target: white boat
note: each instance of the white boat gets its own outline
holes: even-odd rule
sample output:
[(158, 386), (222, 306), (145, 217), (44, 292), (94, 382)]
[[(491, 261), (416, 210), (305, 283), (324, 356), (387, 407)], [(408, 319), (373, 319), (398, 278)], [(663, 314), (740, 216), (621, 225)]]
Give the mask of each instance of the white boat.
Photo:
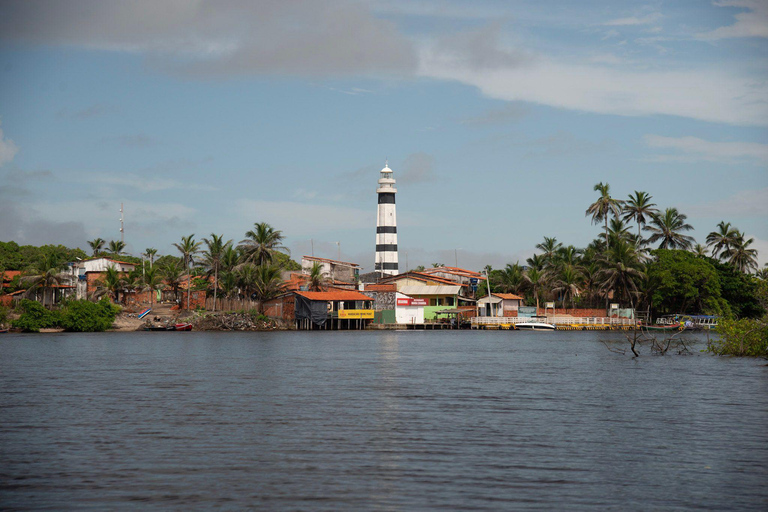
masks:
[(523, 322), (515, 324), (515, 328), (523, 330), (523, 329), (528, 330), (555, 330), (556, 326), (555, 325), (543, 322)]

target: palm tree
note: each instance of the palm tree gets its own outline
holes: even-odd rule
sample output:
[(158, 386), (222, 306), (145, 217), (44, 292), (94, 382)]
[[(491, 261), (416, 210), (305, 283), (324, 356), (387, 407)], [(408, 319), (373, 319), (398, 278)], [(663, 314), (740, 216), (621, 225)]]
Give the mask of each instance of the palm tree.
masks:
[(246, 232), (245, 239), (241, 241), (239, 247), (242, 251), (243, 258), (244, 262), (249, 262), (259, 265), (271, 263), (276, 252), (281, 252), (288, 253), (288, 249), (281, 245), (285, 237), (280, 230), (276, 230), (267, 223), (254, 223), (254, 230), (250, 230)]
[(658, 214), (653, 216), (649, 225), (645, 226), (644, 230), (652, 233), (647, 242), (652, 244), (661, 240), (660, 249), (677, 249), (690, 250), (694, 241), (693, 237), (681, 234), (681, 231), (688, 231), (693, 230), (692, 226), (686, 223), (687, 216), (678, 212), (677, 208), (667, 208), (663, 214)]
[(264, 313), (264, 302), (274, 297), (279, 294), (281, 282), (280, 275), (280, 268), (275, 265), (266, 264), (256, 267), (254, 278), (254, 286), (252, 295), (259, 301), (259, 312)]
[(208, 248), (203, 252), (203, 260), (204, 264), (210, 271), (214, 273), (214, 296), (213, 311), (216, 311), (217, 293), (219, 286), (219, 282), (218, 277), (222, 259), (227, 248), (231, 246), (232, 240), (224, 242), (223, 235), (217, 235), (212, 233), (210, 239), (205, 238), (203, 240)]
[(160, 274), (165, 282), (173, 291), (175, 300), (178, 301), (178, 293), (182, 280), (183, 268), (176, 263), (168, 263), (168, 264), (159, 266)]
[(701, 257), (706, 257), (708, 256), (706, 247), (702, 245), (697, 243), (692, 249), (692, 251), (696, 256)]
[(46, 306), (46, 295), (51, 295), (51, 300), (48, 305), (52, 306), (54, 301), (53, 292), (56, 286), (61, 284), (67, 277), (62, 271), (66, 267), (55, 253), (46, 253), (41, 260), (35, 266), (33, 270), (33, 275), (22, 277), (20, 281), (23, 285), (27, 287), (27, 295), (41, 287), (43, 293), (42, 302), (43, 306)]
[(308, 280), (308, 287), (310, 291), (320, 291), (322, 290), (325, 279), (322, 272), (322, 265), (316, 261), (311, 268)]
[(607, 233), (606, 245), (616, 244), (619, 241), (628, 241), (634, 238), (629, 231), (629, 226), (622, 220), (618, 218), (611, 218)]
[(707, 247), (711, 247), (712, 258), (720, 259), (729, 252), (734, 243), (739, 231), (729, 223), (722, 221), (717, 226), (717, 231), (713, 231), (708, 234), (706, 239)]
[(644, 278), (643, 266), (633, 245), (624, 241), (607, 249), (605, 253), (597, 258), (602, 270), (598, 271), (598, 278), (605, 293), (613, 291), (616, 299), (628, 298), (633, 309), (635, 303), (633, 297), (639, 294), (638, 282)]
[(763, 268), (756, 271), (755, 276), (760, 279), (763, 280), (768, 280), (768, 263), (766, 263)]
[(545, 286), (546, 280), (545, 274), (540, 270), (534, 267), (530, 267), (523, 275), (524, 280), (531, 289), (535, 297), (537, 312), (539, 307), (539, 296), (542, 289)]
[(106, 242), (106, 241), (101, 238), (97, 238), (95, 239), (87, 242), (91, 248), (93, 252), (93, 257), (96, 257), (103, 247)]
[(529, 258), (527, 258), (526, 263), (528, 267), (541, 271), (544, 269), (546, 262), (545, 258), (541, 255), (535, 254)]
[(112, 254), (117, 255), (122, 254), (126, 246), (125, 242), (120, 241), (116, 241), (112, 240), (114, 241), (110, 241), (108, 246), (109, 250)]
[(521, 266), (517, 263), (513, 264), (508, 263), (503, 270), (499, 271), (500, 282), (495, 286), (495, 290), (506, 293), (518, 293), (524, 283), (523, 271)]
[(568, 297), (571, 301), (571, 308), (575, 307), (575, 296), (579, 294), (579, 285), (581, 281), (580, 273), (570, 265), (565, 265), (560, 271), (552, 289), (552, 291), (562, 293), (563, 305)]
[(593, 187), (593, 190), (600, 192), (600, 197), (586, 209), (585, 215), (592, 217), (592, 224), (598, 224), (603, 221), (605, 222), (605, 231), (607, 240), (608, 224), (608, 218), (611, 213), (614, 217), (618, 217), (621, 212), (623, 201), (614, 199), (610, 195), (610, 188), (609, 184), (600, 182)]
[(194, 255), (198, 252), (201, 242), (194, 242), (194, 233), (186, 237), (182, 237), (181, 243), (174, 243), (173, 245), (182, 253), (184, 266), (187, 273), (187, 309), (189, 309), (191, 292), (191, 279), (190, 266), (194, 264)]
[(154, 307), (154, 300), (155, 292), (163, 287), (163, 282), (160, 271), (152, 267), (145, 271), (143, 278), (143, 289), (150, 292), (150, 307)]
[(144, 254), (149, 258), (150, 262), (150, 268), (154, 267), (153, 266), (154, 258), (158, 251), (154, 248), (147, 248)]
[(637, 223), (638, 229), (638, 239), (641, 239), (641, 231), (642, 227), (654, 214), (658, 213), (658, 209), (655, 208), (656, 204), (650, 202), (653, 197), (645, 192), (634, 191), (634, 195), (630, 194), (629, 199), (624, 202), (622, 209), (623, 215), (621, 220), (628, 221), (633, 221)]
[(102, 292), (111, 292), (115, 303), (119, 303), (119, 292), (124, 288), (124, 278), (114, 266), (109, 266), (106, 270), (103, 278), (99, 286)]
[(445, 264), (443, 263), (436, 262), (431, 264), (432, 266), (432, 268), (440, 268), (445, 266)]
[(739, 231), (726, 255), (728, 262), (742, 272), (747, 273), (751, 270), (758, 270), (757, 255), (757, 250), (748, 247), (753, 243), (754, 239), (752, 238), (745, 240), (743, 232), (742, 234)]
[(221, 268), (227, 271), (232, 271), (239, 263), (241, 257), (240, 253), (238, 249), (229, 244), (226, 247), (221, 257)]
[(562, 247), (562, 243), (557, 242), (556, 237), (548, 237), (544, 236), (544, 242), (537, 244), (535, 247), (543, 252), (542, 259), (543, 257), (545, 265), (551, 262), (556, 252)]
[(256, 286), (256, 280), (257, 266), (251, 263), (246, 263), (239, 266), (236, 272), (236, 277), (238, 286), (245, 296), (250, 299)]

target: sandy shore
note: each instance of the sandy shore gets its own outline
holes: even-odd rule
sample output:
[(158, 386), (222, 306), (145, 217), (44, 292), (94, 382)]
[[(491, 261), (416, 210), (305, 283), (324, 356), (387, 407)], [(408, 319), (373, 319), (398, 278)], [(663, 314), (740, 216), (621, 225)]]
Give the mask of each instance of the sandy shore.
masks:
[(129, 317), (123, 314), (121, 314), (116, 317), (113, 328), (108, 331), (121, 332), (136, 331), (144, 325), (144, 320), (140, 320), (134, 317)]

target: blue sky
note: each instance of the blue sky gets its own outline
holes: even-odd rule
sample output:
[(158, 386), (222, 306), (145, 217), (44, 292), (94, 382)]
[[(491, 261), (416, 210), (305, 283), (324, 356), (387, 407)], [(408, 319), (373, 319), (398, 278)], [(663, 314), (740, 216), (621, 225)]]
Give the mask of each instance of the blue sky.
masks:
[(318, 256), (347, 259), (372, 269), (375, 242), (376, 180), (386, 158), (398, 182), (399, 251), (402, 266), (440, 262), (472, 268), (525, 260), (545, 235), (582, 247), (600, 231), (583, 213), (595, 198), (594, 183), (607, 180), (615, 197), (624, 198), (635, 190), (649, 191), (660, 208), (674, 206), (687, 215), (699, 243), (724, 219), (754, 238), (763, 264), (768, 255), (768, 4), (755, 0), (648, 2), (409, 1), (113, 2), (0, 1), (0, 240), (87, 247), (87, 239), (119, 239), (119, 206), (125, 203), (127, 244), (134, 255), (152, 246), (167, 254), (183, 235), (221, 233), (237, 242), (255, 222), (266, 221), (283, 231), (294, 259), (310, 252), (310, 239)]

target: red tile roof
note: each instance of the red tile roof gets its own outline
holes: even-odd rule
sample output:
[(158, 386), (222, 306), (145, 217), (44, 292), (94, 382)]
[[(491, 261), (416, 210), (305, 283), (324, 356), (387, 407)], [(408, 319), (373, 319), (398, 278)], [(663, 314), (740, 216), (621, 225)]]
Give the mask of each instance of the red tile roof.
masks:
[(332, 291), (317, 292), (301, 291), (293, 292), (298, 295), (313, 301), (371, 301), (371, 298), (356, 291), (348, 290), (336, 290)]
[(523, 300), (524, 298), (520, 296), (514, 294), (508, 293), (494, 293), (491, 295), (507, 300)]
[(14, 277), (21, 274), (21, 271), (15, 270), (6, 270), (2, 272), (0, 272), (0, 274), (3, 274), (3, 280), (5, 281), (9, 281), (13, 280)]
[(396, 284), (365, 284), (365, 291), (391, 292), (396, 291)]

